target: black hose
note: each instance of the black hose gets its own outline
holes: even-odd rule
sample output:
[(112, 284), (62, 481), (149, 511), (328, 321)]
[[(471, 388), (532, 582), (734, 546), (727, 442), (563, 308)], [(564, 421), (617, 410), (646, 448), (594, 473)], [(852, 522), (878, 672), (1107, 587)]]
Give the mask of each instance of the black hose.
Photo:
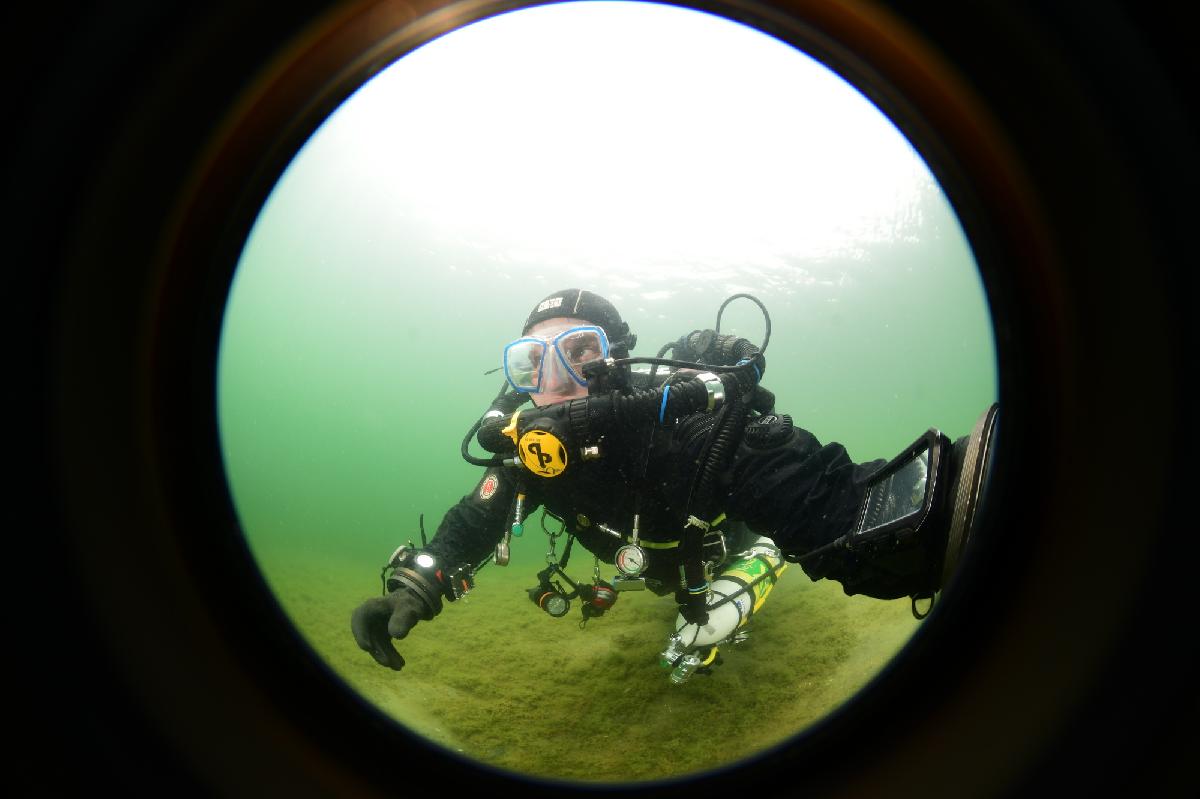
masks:
[(755, 297), (746, 293), (739, 293), (731, 296), (723, 302), (718, 311), (715, 329), (719, 335), (721, 316), (726, 306), (734, 300), (740, 298), (748, 299), (755, 303), (759, 307), (763, 314), (765, 321), (765, 334), (763, 342), (758, 348), (759, 352), (764, 354), (770, 339), (771, 329), (771, 323), (769, 314), (764, 304)]
[[(674, 367), (678, 369), (687, 369), (699, 371), (709, 371), (717, 373), (745, 371), (751, 368), (748, 364), (720, 365), (705, 364), (689, 361), (670, 359), (642, 357), (630, 357), (622, 359), (617, 359), (612, 362), (612, 367), (620, 367), (635, 364), (653, 364)], [(753, 349), (753, 345), (746, 340), (746, 344)]]
[(688, 506), (691, 507), (693, 501), (697, 501), (705, 519), (712, 516), (711, 489), (718, 473), (723, 471), (741, 439), (741, 434), (744, 429), (747, 406), (741, 394), (735, 394), (724, 408), (711, 434), (711, 442), (694, 482)]
[[(506, 424), (508, 419), (515, 410), (528, 399), (528, 395), (514, 391), (507, 391), (507, 382), (502, 385), (491, 406), (484, 416), (475, 422), (463, 440), (460, 449), (461, 455), (467, 462), (477, 466), (496, 467), (503, 465), (504, 458), (499, 456), (484, 459), (472, 456), (469, 452), (470, 441), (487, 423), (488, 429), (488, 436), (481, 436), (480, 444), (488, 451), (495, 453), (503, 450), (496, 440), (499, 433), (499, 428)], [(501, 417), (488, 417), (494, 411), (500, 411)]]
[[(718, 336), (718, 346), (730, 346), (732, 355), (739, 362), (748, 361), (732, 373), (734, 386), (710, 433), (700, 465), (693, 480), (686, 506), (686, 513), (705, 521), (711, 520), (715, 512), (714, 484), (718, 475), (726, 468), (740, 442), (750, 408), (749, 395), (756, 389), (758, 376), (750, 377), (750, 370), (754, 369), (760, 375), (765, 363), (760, 350), (744, 339), (721, 341)], [(690, 523), (684, 525), (685, 532), (680, 551), (683, 572), (689, 588), (700, 583), (703, 576), (702, 551), (703, 532), (694, 528)], [(681, 604), (703, 601), (689, 592), (679, 592)], [(703, 610), (701, 618), (707, 618), (707, 610)]]
[(490, 458), (484, 459), (473, 456), (469, 453), (469, 445), (472, 438), (481, 427), (481, 420), (475, 422), (466, 435), (461, 443), (460, 452), (465, 461), (473, 465), (488, 467), (494, 467), (503, 465), (504, 458), (497, 455)]
[[(661, 359), (667, 351), (674, 351), (677, 342), (669, 342), (663, 345), (657, 352), (655, 356), (656, 359)], [(651, 382), (656, 377), (659, 364), (655, 362), (649, 374)]]
[[(638, 389), (591, 396), (540, 408), (539, 412), (568, 418), (576, 434), (599, 435), (626, 424), (636, 426), (684, 417), (705, 410), (709, 401), (708, 389), (703, 381), (693, 378), (651, 389)], [(754, 391), (765, 362), (757, 348), (746, 340), (738, 339), (732, 351), (743, 363), (731, 366), (706, 366), (702, 368), (718, 374), (725, 392), (739, 406), (738, 418), (728, 424), (739, 425), (744, 419), (749, 393)], [(511, 449), (511, 441), (501, 433), (513, 411), (528, 398), (525, 394), (510, 392), (499, 396), (492, 408), (501, 412), (501, 416), (482, 419), (475, 423), (462, 443), (462, 455), (469, 463), (487, 467), (503, 465), (503, 457), (484, 459), (472, 457), (468, 451), (470, 439), (476, 435), (480, 447), (498, 455)], [(630, 358), (613, 362), (616, 366), (636, 362), (653, 362), (693, 369), (698, 364), (659, 359)], [(717, 452), (721, 459), (709, 471), (721, 468), (730, 445), (723, 443)], [(736, 439), (738, 431), (731, 428), (725, 435)]]

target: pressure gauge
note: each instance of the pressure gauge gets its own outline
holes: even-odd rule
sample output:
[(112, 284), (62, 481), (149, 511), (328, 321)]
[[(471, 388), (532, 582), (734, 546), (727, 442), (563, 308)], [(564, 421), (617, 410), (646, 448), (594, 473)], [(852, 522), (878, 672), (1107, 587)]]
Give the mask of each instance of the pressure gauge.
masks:
[(618, 549), (614, 558), (614, 562), (619, 572), (626, 576), (638, 576), (645, 570), (647, 563), (646, 551), (636, 544), (627, 544)]

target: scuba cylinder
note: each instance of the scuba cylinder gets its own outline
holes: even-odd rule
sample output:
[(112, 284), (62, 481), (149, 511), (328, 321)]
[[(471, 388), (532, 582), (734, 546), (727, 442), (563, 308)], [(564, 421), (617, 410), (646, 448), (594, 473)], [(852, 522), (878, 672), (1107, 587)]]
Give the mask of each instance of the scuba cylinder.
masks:
[(743, 628), (762, 605), (787, 566), (779, 549), (766, 537), (758, 537), (747, 549), (737, 555), (711, 584), (707, 600), (707, 619), (701, 623), (688, 621), (682, 611), (677, 617), (675, 628), (661, 657), (660, 664), (671, 671), (671, 682), (681, 684), (699, 667), (714, 662), (719, 644), (741, 641), (746, 636)]

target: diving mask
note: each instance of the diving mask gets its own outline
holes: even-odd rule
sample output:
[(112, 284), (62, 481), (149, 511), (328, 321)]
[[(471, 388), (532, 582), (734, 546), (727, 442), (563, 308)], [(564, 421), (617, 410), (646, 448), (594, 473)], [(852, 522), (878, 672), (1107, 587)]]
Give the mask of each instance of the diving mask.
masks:
[(587, 381), (583, 374), (583, 367), (588, 363), (607, 358), (609, 354), (609, 343), (603, 329), (593, 325), (554, 326), (540, 331), (536, 324), (529, 334), (507, 345), (503, 354), (503, 368), (509, 384), (518, 392), (533, 394), (556, 392), (578, 393), (579, 388), (586, 388)]

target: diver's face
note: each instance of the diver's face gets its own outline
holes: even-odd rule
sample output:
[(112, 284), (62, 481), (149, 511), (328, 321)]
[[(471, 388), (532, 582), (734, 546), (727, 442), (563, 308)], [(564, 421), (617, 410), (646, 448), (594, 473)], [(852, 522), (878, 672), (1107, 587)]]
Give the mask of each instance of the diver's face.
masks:
[[(530, 396), (536, 406), (543, 406), (587, 396), (587, 387), (579, 383), (562, 363), (551, 345), (546, 350), (546, 361), (543, 365), (541, 391)], [(536, 324), (526, 333), (527, 337), (541, 338), (547, 342), (553, 342), (562, 332), (574, 327), (594, 326), (592, 322), (572, 317), (555, 317)], [(602, 358), (603, 354), (588, 339), (586, 343), (560, 339), (559, 345), (568, 361), (579, 366), (591, 360)]]

